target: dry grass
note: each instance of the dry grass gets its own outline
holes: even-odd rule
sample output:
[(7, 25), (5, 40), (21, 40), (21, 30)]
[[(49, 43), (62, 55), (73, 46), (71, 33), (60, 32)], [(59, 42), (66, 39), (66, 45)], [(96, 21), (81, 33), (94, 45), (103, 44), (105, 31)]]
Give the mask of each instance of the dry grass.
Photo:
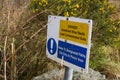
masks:
[(109, 0), (110, 2), (109, 1), (110, 4), (115, 6), (119, 12), (120, 10), (120, 0)]
[[(25, 80), (28, 79), (30, 80), (35, 74), (39, 73), (38, 71), (38, 70), (42, 72), (39, 72), (41, 73), (49, 69), (47, 65), (50, 65), (49, 61), (48, 63), (45, 57), (45, 40), (46, 26), (37, 19), (36, 16), (40, 15), (45, 12), (45, 11), (33, 16), (33, 14), (28, 10), (27, 9), (28, 5), (26, 3), (24, 4), (18, 4), (13, 1), (15, 0), (3, 0), (1, 1), (0, 2), (1, 6), (0, 7), (1, 8), (0, 11), (0, 53), (1, 51), (0, 58), (1, 58), (0, 63), (1, 61), (0, 68), (0, 79), (5, 79), (3, 80), (9, 79), (11, 80), (23, 77)], [(41, 34), (38, 33), (42, 32), (41, 33)], [(6, 38), (7, 36), (7, 40)], [(4, 56), (3, 54), (4, 52)], [(4, 57), (4, 61), (3, 59)], [(26, 75), (24, 75), (25, 73)], [(27, 76), (25, 77), (23, 76)], [(4, 6), (6, 7), (3, 7)], [(33, 21), (35, 22), (32, 22)], [(26, 74), (27, 73), (29, 74)]]
[[(14, 0), (2, 0), (3, 2), (0, 1), (2, 6), (4, 6), (6, 7), (0, 7), (1, 8), (0, 11), (0, 59), (1, 57), (0, 63), (1, 61), (0, 68), (0, 80), (5, 80), (5, 74), (7, 79), (11, 80), (15, 79), (30, 80), (33, 76), (41, 74), (44, 72), (54, 68), (56, 66), (55, 62), (53, 62), (46, 58), (45, 54), (45, 50), (46, 32), (46, 18), (41, 14), (47, 13), (47, 11), (45, 10), (37, 14), (34, 14), (28, 10), (28, 4), (30, 3), (19, 4), (17, 6), (15, 2), (14, 4)], [(3, 57), (6, 57), (6, 60), (7, 68), (6, 65), (3, 65), (5, 62), (4, 63)], [(2, 54), (5, 53), (5, 56)], [(7, 40), (6, 42), (6, 38), (7, 36)], [(5, 69), (7, 70), (3, 70), (3, 68)], [(7, 6), (5, 6), (6, 4)], [(39, 19), (38, 17), (39, 15)], [(4, 47), (4, 51), (3, 49)], [(7, 76), (6, 74), (7, 72)]]
[(104, 54), (105, 52), (106, 59), (107, 57), (107, 62), (105, 64), (103, 68), (103, 71), (102, 71), (107, 77), (111, 79), (114, 78), (115, 79), (119, 77), (118, 75), (120, 75), (120, 65), (119, 60), (120, 62), (120, 56), (117, 48), (113, 47), (115, 48), (108, 46), (103, 46), (102, 48)]
[(114, 19), (116, 19), (120, 18), (120, 0), (109, 0), (111, 5), (115, 6), (117, 11), (117, 13), (113, 15)]
[[(0, 70), (0, 75), (4, 76), (4, 80), (7, 80), (9, 75), (10, 77), (9, 79), (13, 80), (15, 76), (15, 80), (17, 77), (17, 73), (16, 66), (17, 68), (16, 60), (16, 56), (14, 56), (15, 52), (15, 47), (13, 46), (16, 46), (14, 40), (11, 39), (15, 39), (15, 36), (11, 35), (12, 34), (14, 33), (12, 32), (16, 32), (16, 31), (20, 26), (17, 25), (23, 24), (19, 21), (22, 19), (24, 20), (23, 16), (22, 18), (23, 15), (26, 11), (26, 6), (24, 6), (17, 8), (16, 7), (14, 0), (3, 0), (1, 1), (0, 2), (1, 6), (0, 7), (0, 24), (1, 22), (0, 29), (0, 45), (1, 51), (0, 49), (1, 54), (0, 55), (1, 59)], [(12, 56), (10, 60), (6, 60), (11, 56)], [(0, 79), (3, 78), (2, 76)], [(16, 35), (16, 33), (13, 34)]]

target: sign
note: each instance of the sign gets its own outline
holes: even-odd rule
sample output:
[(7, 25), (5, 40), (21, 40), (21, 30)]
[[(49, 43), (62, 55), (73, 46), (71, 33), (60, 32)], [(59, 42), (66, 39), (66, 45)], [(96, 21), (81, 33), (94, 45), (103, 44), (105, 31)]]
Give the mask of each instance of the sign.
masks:
[(62, 56), (64, 56), (64, 61), (68, 62), (75, 65), (79, 67), (85, 68), (86, 61), (86, 57), (87, 49), (76, 45), (61, 41), (59, 41), (58, 44), (58, 53), (57, 57), (61, 59), (62, 59)]
[(60, 26), (59, 37), (64, 39), (69, 40), (83, 44), (89, 44), (87, 43), (88, 41), (88, 24), (84, 23), (74, 22), (72, 21), (60, 20)]
[(91, 38), (92, 26), (92, 20), (86, 19), (77, 18), (73, 17), (69, 17), (55, 16), (50, 15), (49, 17), (48, 15), (48, 23), (47, 34), (46, 51), (47, 57), (59, 63), (61, 63), (63, 60), (63, 65), (67, 66), (77, 71), (82, 72), (87, 72), (88, 70), (89, 59), (90, 49)]

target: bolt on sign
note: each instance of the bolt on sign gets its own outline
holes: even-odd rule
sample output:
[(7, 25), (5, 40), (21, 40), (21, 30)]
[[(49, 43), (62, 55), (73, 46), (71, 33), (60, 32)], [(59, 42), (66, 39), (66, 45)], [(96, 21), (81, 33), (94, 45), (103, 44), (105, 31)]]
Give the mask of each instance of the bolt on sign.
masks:
[(63, 62), (63, 66), (64, 65), (73, 69), (80, 72), (88, 72), (89, 57), (90, 53), (91, 36), (92, 30), (92, 20), (86, 19), (77, 18), (73, 17), (69, 17), (55, 16), (49, 15), (48, 18), (47, 36), (46, 49), (46, 53), (47, 57), (59, 63)]

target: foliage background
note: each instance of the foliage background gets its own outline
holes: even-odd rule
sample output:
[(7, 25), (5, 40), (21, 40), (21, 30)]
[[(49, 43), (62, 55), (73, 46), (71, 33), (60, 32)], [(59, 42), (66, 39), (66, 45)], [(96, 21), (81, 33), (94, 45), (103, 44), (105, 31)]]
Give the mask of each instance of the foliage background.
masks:
[[(94, 23), (93, 24), (92, 43), (91, 54), (90, 67), (91, 67), (97, 70), (101, 70), (100, 71), (108, 76), (110, 75), (108, 74), (114, 75), (111, 77), (115, 77), (114, 73), (115, 74), (117, 74), (119, 71), (119, 67), (120, 55), (119, 50), (120, 52), (120, 45), (119, 47), (120, 41), (120, 33), (119, 35), (120, 27), (120, 17), (115, 18), (117, 10), (116, 10), (115, 6), (111, 5), (110, 5), (108, 0), (95, 0), (89, 1), (91, 0), (58, 0), (60, 1), (54, 0), (32, 0), (30, 6), (31, 10), (33, 10), (33, 13), (37, 13), (45, 9), (48, 9), (49, 14), (55, 15), (66, 16), (68, 17), (71, 16), (77, 17), (84, 18), (92, 19)], [(53, 3), (55, 4), (50, 4)], [(112, 66), (112, 70), (111, 68)], [(106, 68), (107, 67), (109, 68)]]
[[(93, 21), (92, 43), (90, 58), (90, 65), (93, 69), (98, 70), (102, 73), (107, 75), (108, 78), (116, 78), (120, 73), (120, 21), (120, 17), (116, 16), (117, 12), (116, 8), (108, 3), (110, 1), (106, 0), (54, 0), (31, 0), (27, 2), (25, 1), (21, 1), (17, 2), (13, 0), (2, 0), (1, 3), (0, 10), (1, 8), (0, 15), (0, 64), (0, 74), (1, 78), (0, 79), (5, 79), (5, 68), (6, 68), (7, 71), (6, 76), (8, 80), (12, 80), (16, 79), (21, 80), (29, 80), (34, 76), (41, 74), (57, 66), (57, 67), (62, 68), (59, 65), (52, 61), (47, 58), (46, 59), (45, 53), (46, 29), (47, 19), (48, 15), (52, 15), (67, 16), (67, 17), (71, 16), (83, 18), (92, 19)], [(6, 66), (5, 66), (5, 62), (6, 62)], [(19, 5), (17, 4), (20, 3)]]

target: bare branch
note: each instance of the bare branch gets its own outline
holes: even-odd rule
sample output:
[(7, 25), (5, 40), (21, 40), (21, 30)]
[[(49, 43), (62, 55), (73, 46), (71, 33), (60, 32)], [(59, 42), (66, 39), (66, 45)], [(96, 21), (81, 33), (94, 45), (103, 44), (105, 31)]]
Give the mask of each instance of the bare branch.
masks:
[(47, 24), (45, 25), (36, 32), (29, 38), (31, 39), (29, 39), (24, 42), (16, 49), (15, 54), (11, 56), (8, 58), (7, 57), (7, 61), (11, 59), (11, 57), (16, 55), (17, 51), (21, 48), (27, 43), (40, 32), (45, 29), (46, 29)]
[(0, 74), (0, 77), (3, 78), (4, 78), (4, 76)]
[(4, 57), (3, 61), (4, 59), (4, 80), (7, 80), (6, 69), (6, 62), (7, 64), (6, 57), (6, 49), (7, 41), (8, 37), (6, 35), (4, 45), (4, 54), (3, 52), (4, 56), (3, 59)]
[(24, 27), (30, 23), (28, 22), (30, 22), (35, 19), (35, 18), (43, 13), (47, 12), (48, 11), (50, 10), (45, 10), (41, 12), (36, 14), (36, 15), (33, 16), (28, 19), (24, 24), (18, 26), (20, 27), (18, 28), (12, 33), (8, 35), (11, 36), (17, 32), (21, 31), (22, 30), (26, 29), (26, 27)]

